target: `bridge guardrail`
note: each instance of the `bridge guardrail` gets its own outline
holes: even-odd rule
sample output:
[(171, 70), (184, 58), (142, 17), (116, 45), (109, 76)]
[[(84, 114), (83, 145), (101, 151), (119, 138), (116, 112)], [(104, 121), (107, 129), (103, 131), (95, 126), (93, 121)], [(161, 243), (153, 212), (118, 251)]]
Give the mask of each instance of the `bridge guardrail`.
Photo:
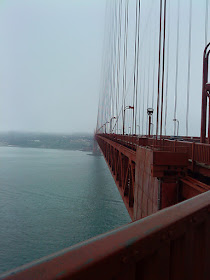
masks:
[[(200, 143), (193, 141), (187, 141), (189, 137), (186, 140), (182, 141), (174, 140), (170, 140), (167, 136), (166, 139), (158, 139), (145, 137), (141, 137), (134, 135), (125, 135), (111, 134), (107, 134), (107, 137), (112, 140), (116, 141), (129, 147), (135, 150), (137, 145), (138, 146), (147, 146), (153, 149), (157, 149), (166, 151), (181, 152), (185, 152), (189, 155), (187, 156), (193, 161), (191, 162), (196, 162), (205, 164), (210, 165), (210, 145), (208, 144)], [(197, 142), (197, 138), (195, 138), (196, 140)]]

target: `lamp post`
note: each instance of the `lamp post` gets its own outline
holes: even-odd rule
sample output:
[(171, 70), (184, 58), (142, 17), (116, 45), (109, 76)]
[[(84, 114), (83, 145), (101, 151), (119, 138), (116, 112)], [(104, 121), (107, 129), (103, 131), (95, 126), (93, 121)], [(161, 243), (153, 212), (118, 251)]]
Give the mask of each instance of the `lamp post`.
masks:
[(101, 127), (102, 131), (103, 134), (104, 132), (103, 133), (104, 123)]
[(112, 120), (115, 119), (116, 119), (116, 117), (112, 117), (110, 120), (110, 133), (112, 133)]
[(147, 111), (147, 113), (149, 117), (149, 121), (148, 136), (152, 135), (151, 134), (151, 124), (152, 124), (151, 120), (154, 110), (153, 108), (148, 108)]
[(125, 106), (124, 110), (123, 121), (123, 136), (125, 132), (125, 112), (127, 109), (131, 109), (134, 110), (134, 106)]
[(97, 129), (96, 133), (99, 133), (102, 128), (103, 128), (104, 124), (99, 128)]
[(106, 124), (107, 122), (103, 124), (99, 129), (99, 132), (101, 128), (102, 130), (102, 134), (103, 132), (103, 128), (105, 125), (105, 134), (106, 132)]
[(105, 135), (106, 133), (106, 124), (110, 123), (108, 121), (104, 124), (105, 126)]
[(176, 127), (176, 121), (177, 123), (177, 137), (179, 133), (179, 120), (175, 118), (173, 119), (174, 123), (174, 135), (175, 137)]
[(150, 130), (151, 128), (150, 134), (153, 135), (153, 131), (154, 125), (155, 124), (151, 123), (151, 127)]

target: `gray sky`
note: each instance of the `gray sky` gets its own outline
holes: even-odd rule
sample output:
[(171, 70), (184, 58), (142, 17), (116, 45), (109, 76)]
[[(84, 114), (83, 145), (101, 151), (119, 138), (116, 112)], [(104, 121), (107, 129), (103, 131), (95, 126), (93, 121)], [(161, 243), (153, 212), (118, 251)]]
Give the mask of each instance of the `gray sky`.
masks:
[[(104, 71), (101, 79), (101, 64), (103, 55), (104, 26), (112, 26), (111, 19), (111, 9), (119, 0), (5, 0), (0, 2), (0, 131), (30, 131), (71, 133), (76, 132), (93, 132), (96, 126), (99, 92), (103, 90), (103, 80), (107, 78)], [(147, 130), (146, 109), (147, 105), (151, 107), (152, 91), (150, 83), (153, 72), (152, 62), (155, 61), (155, 99), (153, 107), (156, 108), (157, 78), (159, 11), (159, 0), (141, 0), (142, 12), (141, 47), (139, 69), (146, 73), (141, 76), (139, 84), (139, 122), (143, 135)], [(206, 0), (192, 0), (192, 45), (190, 90), (189, 135), (199, 135), (200, 127), (201, 93), (202, 83), (202, 55), (205, 44), (205, 8)], [(190, 0), (180, 1), (180, 40), (179, 49), (177, 117), (180, 122), (180, 134), (185, 135), (187, 77), (189, 6)], [(168, 10), (170, 21), (168, 96), (167, 134), (172, 134), (174, 125), (173, 118), (175, 79), (176, 32), (177, 20), (177, 1), (169, 1)], [(134, 38), (135, 34), (135, 0), (129, 0), (129, 7), (127, 89), (126, 105), (130, 105), (133, 93)], [(127, 132), (129, 127), (132, 112), (127, 112)], [(122, 66), (120, 72), (120, 94), (122, 94)], [(141, 101), (141, 91), (147, 92), (148, 97)], [(153, 52), (150, 58), (151, 45), (156, 45), (156, 53)], [(124, 35), (122, 32), (121, 53), (123, 54), (123, 46)], [(108, 9), (108, 14), (105, 21), (106, 6)], [(105, 65), (109, 57), (106, 52)], [(145, 89), (143, 79), (145, 75), (146, 79)], [(127, 0), (122, 0), (123, 8)], [(123, 65), (123, 56), (121, 54), (121, 65)], [(104, 49), (107, 52), (107, 42)], [(210, 37), (208, 29), (208, 42)], [(155, 123), (155, 111), (153, 123)]]
[(106, 1), (90, 0), (6, 0), (0, 2), (0, 121), (0, 131), (30, 131), (53, 132), (91, 132), (95, 129), (97, 116), (99, 83), (100, 78), (105, 9)]

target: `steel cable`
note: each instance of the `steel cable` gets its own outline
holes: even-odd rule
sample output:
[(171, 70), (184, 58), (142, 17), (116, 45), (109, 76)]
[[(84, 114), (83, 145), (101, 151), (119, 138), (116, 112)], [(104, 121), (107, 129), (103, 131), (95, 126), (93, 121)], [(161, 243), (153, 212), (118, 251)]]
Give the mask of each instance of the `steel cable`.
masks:
[(169, 61), (170, 45), (170, 0), (168, 3), (168, 16), (167, 20), (168, 24), (168, 30), (167, 34), (168, 32), (167, 43), (167, 67), (166, 78), (165, 95), (165, 121), (164, 134), (167, 135), (166, 131), (167, 123), (167, 116), (168, 100), (168, 82), (169, 74), (168, 76), (169, 70)]
[(158, 72), (158, 86), (157, 103), (157, 111), (156, 128), (156, 140), (157, 138), (158, 132), (159, 126), (158, 128), (159, 124), (159, 103), (160, 87), (160, 74), (161, 70), (160, 72), (161, 64), (161, 47), (162, 43), (161, 45), (162, 29), (162, 0), (160, 0), (160, 17), (159, 34), (159, 55)]
[[(179, 32), (180, 18), (179, 14), (180, 10), (180, 0), (178, 0), (177, 15), (177, 37), (176, 54), (176, 66), (175, 83), (175, 88), (174, 105), (174, 120), (176, 120), (177, 112), (177, 96), (178, 80), (178, 76), (179, 60), (178, 61), (179, 53)], [(174, 134), (175, 136), (176, 128), (176, 121), (174, 121)]]
[(192, 14), (192, 0), (190, 0), (189, 15), (189, 33), (188, 50), (188, 70), (187, 87), (187, 100), (186, 117), (186, 136), (188, 136), (188, 126), (189, 120), (188, 122), (189, 116), (189, 101), (190, 85), (190, 78), (191, 70), (190, 72), (191, 64), (191, 36)]
[(165, 64), (165, 42), (166, 26), (166, 0), (164, 0), (164, 18), (163, 35), (163, 46), (162, 63), (162, 85), (161, 102), (161, 115), (160, 132), (160, 138), (162, 135), (162, 130), (163, 114), (163, 101), (164, 85), (164, 80)]

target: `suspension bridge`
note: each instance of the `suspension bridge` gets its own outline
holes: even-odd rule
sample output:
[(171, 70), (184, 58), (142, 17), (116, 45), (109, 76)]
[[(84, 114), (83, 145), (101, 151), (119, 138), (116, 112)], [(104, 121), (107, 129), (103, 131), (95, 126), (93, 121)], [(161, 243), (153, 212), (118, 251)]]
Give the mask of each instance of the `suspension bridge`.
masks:
[(210, 86), (208, 73), (210, 46), (208, 42), (209, 36), (209, 1), (171, 1), (167, 0), (147, 1), (118, 0), (107, 2), (107, 7), (101, 87), (94, 149), (95, 153), (98, 145), (105, 159), (133, 223), (70, 248), (20, 269), (6, 276), (5, 279), (99, 279), (170, 279), (209, 279), (210, 271), (210, 142), (210, 110), (209, 101)]

